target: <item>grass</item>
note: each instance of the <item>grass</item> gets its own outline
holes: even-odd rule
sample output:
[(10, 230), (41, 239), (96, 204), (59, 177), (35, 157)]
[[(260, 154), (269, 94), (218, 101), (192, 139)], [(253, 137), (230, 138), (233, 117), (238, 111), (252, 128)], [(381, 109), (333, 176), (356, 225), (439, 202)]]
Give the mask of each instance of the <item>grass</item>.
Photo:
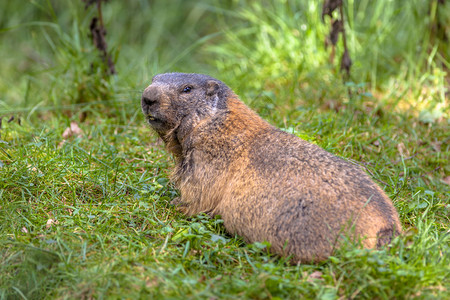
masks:
[[(97, 55), (87, 36), (88, 24), (95, 11), (83, 9), (82, 3), (38, 1), (23, 7), (15, 2), (8, 2), (2, 24), (0, 54), (8, 58), (0, 68), (3, 79), (0, 83), (0, 243), (0, 297), (8, 299), (75, 298), (253, 299), (344, 298), (394, 299), (398, 298), (443, 299), (450, 295), (449, 170), (448, 72), (445, 46), (426, 35), (427, 25), (414, 15), (413, 5), (399, 12), (391, 1), (379, 1), (388, 8), (386, 13), (373, 18), (381, 7), (369, 1), (346, 1), (352, 54), (355, 64), (352, 82), (343, 83), (334, 65), (330, 65), (322, 42), (328, 28), (320, 20), (320, 7), (297, 1), (232, 2), (228, 3), (186, 1), (172, 3), (136, 1), (129, 4), (127, 14), (120, 14), (124, 9), (118, 1), (104, 5), (109, 46), (116, 52), (118, 76), (106, 77), (89, 65), (98, 63)], [(157, 138), (145, 125), (139, 109), (140, 93), (154, 73), (169, 70), (209, 73), (225, 81), (254, 109), (271, 123), (319, 145), (329, 151), (361, 165), (394, 201), (406, 233), (394, 240), (391, 247), (372, 252), (347, 244), (326, 261), (316, 265), (289, 265), (286, 259), (271, 255), (264, 243), (246, 244), (240, 238), (226, 234), (220, 218), (210, 219), (202, 215), (189, 219), (177, 212), (169, 203), (178, 194), (168, 179), (173, 161)], [(403, 39), (425, 37), (420, 53), (385, 32), (389, 28)], [(77, 121), (84, 133), (63, 140), (62, 134), (72, 121)], [(83, 123), (78, 120), (83, 110), (88, 116)], [(148, 11), (156, 12), (149, 19)]]

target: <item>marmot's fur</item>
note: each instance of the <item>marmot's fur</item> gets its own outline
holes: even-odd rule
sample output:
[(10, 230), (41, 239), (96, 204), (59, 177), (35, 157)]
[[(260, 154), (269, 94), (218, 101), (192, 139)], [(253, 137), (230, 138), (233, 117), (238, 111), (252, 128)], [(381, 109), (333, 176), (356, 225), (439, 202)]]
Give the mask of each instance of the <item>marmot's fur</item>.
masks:
[(324, 150), (293, 135), (280, 130), (269, 124), (243, 103), (230, 88), (220, 81), (209, 76), (198, 74), (169, 73), (157, 75), (143, 93), (141, 104), (147, 121), (163, 140), (177, 161), (174, 177), (174, 181), (182, 196), (177, 202), (178, 208), (189, 216), (203, 212), (212, 215), (221, 215), (228, 233), (241, 235), (248, 242), (271, 242), (271, 251), (283, 255), (291, 255), (295, 261), (307, 262), (325, 260), (344, 236), (351, 240), (360, 239), (365, 247), (373, 248), (389, 242), (392, 236), (401, 232), (401, 227), (397, 213), (390, 200), (385, 194), (360, 168)]

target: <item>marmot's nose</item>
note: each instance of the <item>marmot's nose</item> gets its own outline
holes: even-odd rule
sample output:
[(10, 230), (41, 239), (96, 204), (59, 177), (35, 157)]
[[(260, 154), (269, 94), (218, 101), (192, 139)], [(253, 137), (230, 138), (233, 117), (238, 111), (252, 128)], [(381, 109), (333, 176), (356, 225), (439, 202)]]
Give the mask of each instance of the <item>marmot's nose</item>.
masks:
[(159, 89), (155, 86), (150, 85), (143, 92), (141, 101), (142, 105), (147, 105), (149, 106), (156, 103), (159, 99), (160, 94)]

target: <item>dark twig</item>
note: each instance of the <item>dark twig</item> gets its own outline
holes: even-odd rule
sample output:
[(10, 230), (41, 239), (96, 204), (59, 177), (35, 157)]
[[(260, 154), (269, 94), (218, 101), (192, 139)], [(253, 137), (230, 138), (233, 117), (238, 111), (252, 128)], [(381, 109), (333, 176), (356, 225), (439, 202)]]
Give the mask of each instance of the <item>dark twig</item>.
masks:
[(345, 30), (344, 21), (344, 15), (342, 2), (339, 8), (339, 9), (341, 17), (341, 24), (342, 22), (341, 29), (342, 37), (344, 49), (344, 52), (341, 59), (341, 63), (340, 70), (345, 70), (346, 72), (346, 79), (350, 78), (350, 70), (352, 63), (349, 53), (347, 45)]
[(109, 75), (116, 74), (114, 63), (110, 54), (107, 50), (107, 45), (105, 37), (107, 33), (104, 24), (102, 15), (101, 2), (107, 0), (83, 0), (86, 4), (86, 8), (94, 3), (98, 4), (97, 5), (97, 13), (98, 17), (93, 17), (90, 24), (90, 29), (92, 37), (93, 43), (98, 50), (100, 51), (102, 60), (107, 68), (107, 72)]
[[(344, 13), (343, 6), (343, 0), (324, 0), (322, 10), (322, 21), (324, 22), (325, 16), (328, 15), (331, 19), (331, 26), (329, 35), (324, 42), (326, 47), (330, 42), (332, 46), (331, 49), (330, 58), (330, 62), (333, 64), (335, 53), (335, 49), (340, 33), (343, 41), (343, 46), (344, 50), (341, 58), (340, 65), (340, 71), (345, 71), (345, 75), (344, 80), (348, 80), (350, 77), (350, 71), (352, 63), (348, 49), (345, 31)], [(335, 20), (332, 13), (339, 7), (339, 12), (340, 18)]]
[(411, 179), (418, 178), (423, 178), (425, 176), (433, 173), (441, 168), (441, 166), (438, 166), (432, 170), (421, 175), (416, 177), (411, 177)]
[(399, 162), (408, 160), (413, 158), (417, 156), (419, 154), (417, 153), (416, 153), (411, 156), (403, 158), (404, 159), (399, 159), (391, 163), (394, 165), (399, 163)]

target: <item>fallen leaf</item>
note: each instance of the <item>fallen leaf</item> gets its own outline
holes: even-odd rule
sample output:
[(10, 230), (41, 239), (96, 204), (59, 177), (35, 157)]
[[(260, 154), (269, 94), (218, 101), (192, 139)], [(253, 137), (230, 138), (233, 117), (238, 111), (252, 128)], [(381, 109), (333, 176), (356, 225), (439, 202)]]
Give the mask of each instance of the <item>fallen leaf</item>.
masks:
[(441, 148), (442, 142), (434, 141), (436, 142), (432, 142), (430, 143), (433, 148), (436, 152), (441, 152)]
[(51, 227), (53, 223), (54, 224), (56, 224), (54, 225), (58, 224), (58, 221), (56, 221), (52, 219), (48, 219), (46, 223), (46, 227), (47, 229)]
[(323, 280), (322, 276), (323, 274), (323, 273), (319, 271), (315, 271), (309, 275), (307, 279), (308, 282), (311, 282), (315, 280)]
[(402, 143), (397, 144), (397, 149), (399, 152), (401, 156), (410, 156), (410, 154), (408, 150), (406, 148), (404, 144), (404, 143), (400, 142)]
[(71, 122), (70, 125), (70, 127), (66, 128), (62, 135), (63, 139), (66, 139), (73, 136), (77, 136), (78, 137), (82, 135), (83, 133), (83, 132), (76, 122)]
[(441, 181), (446, 184), (449, 185), (450, 185), (450, 176), (446, 176), (448, 177), (443, 178)]

